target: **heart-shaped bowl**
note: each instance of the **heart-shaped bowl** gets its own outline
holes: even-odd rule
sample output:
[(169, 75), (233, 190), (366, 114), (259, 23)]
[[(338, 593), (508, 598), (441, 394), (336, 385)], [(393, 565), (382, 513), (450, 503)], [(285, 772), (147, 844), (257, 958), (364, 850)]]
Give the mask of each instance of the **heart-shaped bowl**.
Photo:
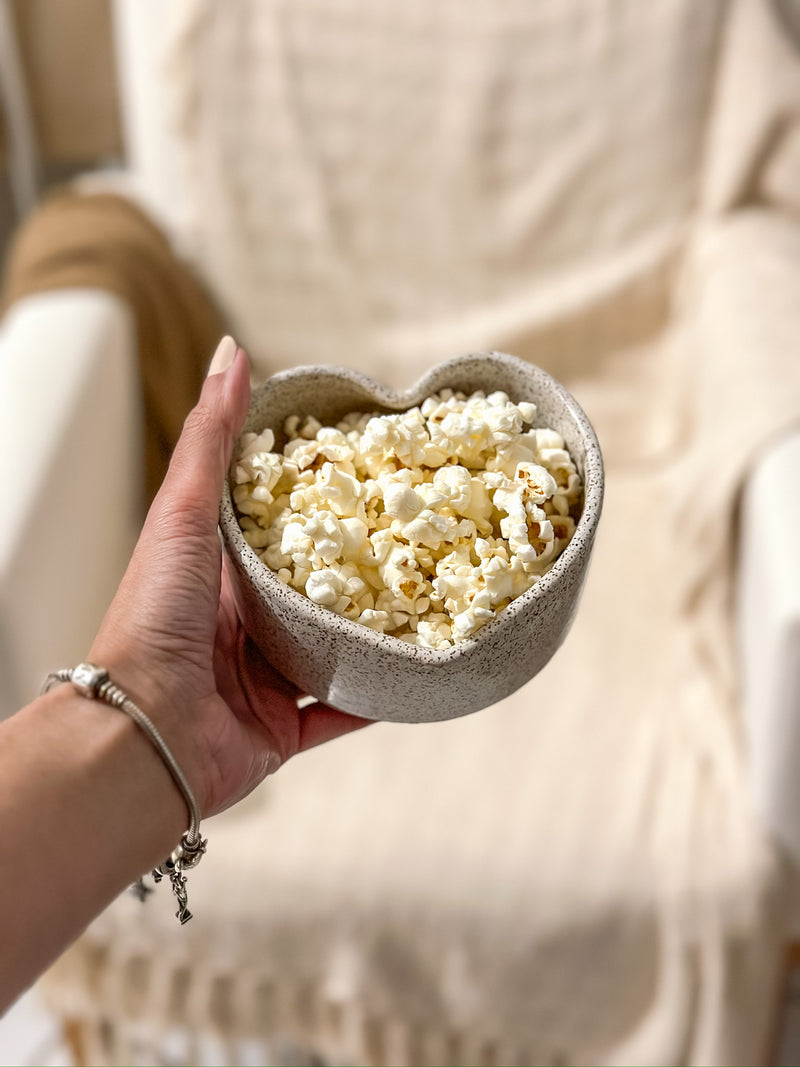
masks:
[(313, 415), (324, 425), (333, 425), (352, 410), (382, 413), (407, 410), (445, 387), (467, 393), (504, 391), (514, 402), (533, 401), (538, 409), (534, 426), (548, 426), (561, 434), (584, 482), (584, 507), (571, 541), (547, 573), (471, 637), (446, 650), (425, 649), (372, 630), (320, 606), (281, 581), (245, 542), (232, 500), (232, 471), (224, 487), (219, 516), (228, 572), (238, 611), (247, 632), (270, 662), (304, 692), (339, 709), (369, 719), (424, 723), (453, 718), (485, 708), (514, 692), (545, 666), (565, 637), (576, 610), (590, 558), (603, 500), (604, 480), (601, 452), (591, 423), (570, 393), (541, 368), (504, 353), (490, 352), (456, 357), (438, 365), (406, 392), (397, 392), (355, 371), (334, 367), (299, 367), (276, 374), (254, 390), (243, 432), (274, 431), (276, 450), (285, 445), (284, 422), (289, 415)]

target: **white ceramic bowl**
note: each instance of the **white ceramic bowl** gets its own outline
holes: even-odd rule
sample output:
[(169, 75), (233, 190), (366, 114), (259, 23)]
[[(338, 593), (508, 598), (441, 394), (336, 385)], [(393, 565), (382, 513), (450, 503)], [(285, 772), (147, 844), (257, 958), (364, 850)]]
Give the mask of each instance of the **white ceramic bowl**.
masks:
[(457, 357), (439, 365), (406, 392), (397, 392), (356, 372), (338, 367), (302, 367), (277, 374), (255, 389), (244, 431), (274, 430), (277, 449), (286, 443), (282, 428), (286, 416), (312, 414), (324, 424), (333, 424), (349, 411), (403, 411), (418, 404), (429, 395), (447, 387), (469, 393), (477, 390), (506, 392), (513, 401), (534, 401), (538, 408), (535, 425), (552, 427), (562, 435), (585, 484), (584, 508), (572, 539), (550, 571), (473, 636), (450, 649), (439, 651), (416, 647), (353, 622), (317, 605), (287, 585), (265, 566), (245, 541), (235, 515), (230, 482), (225, 486), (219, 515), (228, 569), (238, 609), (246, 630), (269, 660), (304, 692), (335, 707), (365, 718), (409, 722), (435, 721), (457, 717), (489, 706), (518, 689), (544, 667), (564, 639), (575, 612), (588, 566), (603, 499), (603, 468), (600, 447), (587, 417), (568, 391), (540, 368), (506, 354), (491, 352)]

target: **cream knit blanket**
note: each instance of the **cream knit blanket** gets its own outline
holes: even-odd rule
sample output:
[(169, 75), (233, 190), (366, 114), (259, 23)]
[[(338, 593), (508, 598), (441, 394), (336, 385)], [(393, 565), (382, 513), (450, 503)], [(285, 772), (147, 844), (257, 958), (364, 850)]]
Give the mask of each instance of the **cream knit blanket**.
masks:
[[(573, 631), (549, 667), (513, 698), (464, 720), (422, 727), (383, 724), (296, 760), (239, 807), (208, 824), (209, 858), (192, 876), (193, 923), (176, 931), (168, 897), (114, 905), (50, 974), (50, 993), (61, 1012), (94, 1022), (100, 1062), (129, 1057), (137, 1037), (195, 1024), (216, 1033), (234, 1063), (241, 1038), (292, 1039), (338, 1062), (425, 1064), (762, 1062), (774, 1015), (782, 949), (787, 935), (787, 874), (750, 813), (730, 622), (736, 494), (758, 451), (800, 415), (800, 226), (770, 205), (757, 183), (765, 128), (795, 90), (794, 59), (766, 5), (744, 2), (733, 18), (727, 5), (670, 0), (644, 5), (565, 3), (236, 3), (186, 1), (172, 41), (170, 76), (196, 219), (183, 238), (265, 370), (290, 362), (342, 361), (407, 385), (434, 358), (489, 344), (535, 358), (569, 383), (594, 422), (608, 462), (607, 498), (591, 572)], [(735, 124), (742, 63), (771, 79), (741, 128)]]

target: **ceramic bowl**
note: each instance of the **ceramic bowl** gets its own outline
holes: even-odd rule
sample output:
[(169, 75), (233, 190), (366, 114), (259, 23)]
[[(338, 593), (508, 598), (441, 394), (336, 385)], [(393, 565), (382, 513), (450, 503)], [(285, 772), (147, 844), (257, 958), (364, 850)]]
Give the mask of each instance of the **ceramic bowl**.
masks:
[(265, 566), (245, 541), (235, 515), (229, 478), (221, 502), (220, 523), (235, 600), (246, 630), (271, 663), (303, 691), (339, 709), (370, 719), (410, 722), (440, 721), (480, 710), (511, 694), (543, 668), (563, 641), (575, 613), (589, 562), (603, 499), (603, 464), (596, 436), (586, 416), (569, 392), (540, 368), (506, 354), (491, 352), (457, 357), (437, 366), (406, 392), (395, 391), (353, 370), (331, 367), (301, 367), (276, 374), (254, 390), (244, 431), (274, 430), (277, 448), (284, 446), (283, 421), (291, 414), (312, 414), (324, 424), (333, 424), (350, 411), (388, 412), (405, 410), (445, 387), (470, 393), (477, 390), (506, 392), (513, 401), (534, 401), (538, 408), (535, 425), (552, 427), (562, 435), (585, 484), (585, 503), (575, 534), (550, 571), (470, 638), (447, 650), (428, 650), (373, 631), (317, 605), (287, 585)]

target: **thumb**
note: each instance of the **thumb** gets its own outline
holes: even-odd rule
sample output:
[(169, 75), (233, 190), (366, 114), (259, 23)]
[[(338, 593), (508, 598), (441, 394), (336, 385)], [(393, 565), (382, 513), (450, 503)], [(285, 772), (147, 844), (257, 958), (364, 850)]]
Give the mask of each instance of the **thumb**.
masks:
[(197, 404), (187, 417), (179, 440), (174, 450), (166, 477), (154, 503), (154, 509), (164, 509), (190, 516), (196, 533), (216, 533), (218, 510), (222, 487), (230, 462), (234, 442), (243, 424), (250, 403), (249, 363), (245, 351), (228, 335), (221, 340), (213, 358)]

